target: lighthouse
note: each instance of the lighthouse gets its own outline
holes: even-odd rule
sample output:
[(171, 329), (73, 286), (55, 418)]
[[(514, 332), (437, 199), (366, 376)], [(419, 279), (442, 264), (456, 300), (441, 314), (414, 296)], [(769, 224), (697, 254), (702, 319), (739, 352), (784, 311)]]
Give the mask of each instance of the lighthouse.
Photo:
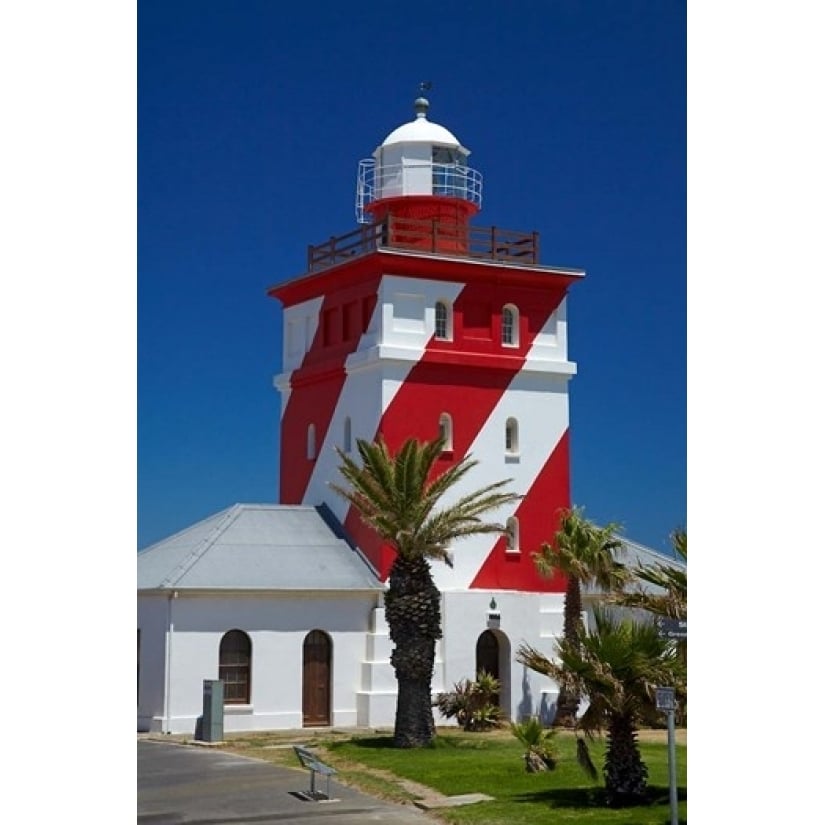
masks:
[[(205, 706), (205, 684), (222, 681), (226, 732), (339, 726), (384, 727), (394, 724), (398, 691), (383, 600), (394, 555), (328, 485), (341, 480), (339, 450), (353, 454), (358, 440), (382, 437), (393, 451), (409, 438), (445, 440), (435, 471), (445, 470), (469, 454), (478, 462), (445, 497), (448, 506), (467, 493), (507, 478), (520, 499), (490, 516), (507, 526), (506, 534), (468, 537), (449, 548), (455, 566), (432, 562), (431, 571), (439, 592), (442, 638), (437, 642), (431, 685), (434, 696), (483, 670), (499, 680), (498, 702), (504, 718), (553, 717), (559, 686), (514, 661), (522, 641), (552, 657), (563, 631), (564, 579), (539, 577), (531, 555), (558, 530), (561, 511), (570, 506), (569, 384), (577, 369), (567, 356), (567, 292), (585, 273), (540, 262), (537, 233), (476, 225), (482, 213), (482, 174), (470, 164), (470, 151), (450, 130), (430, 120), (430, 103), (422, 97), (414, 102), (413, 119), (393, 129), (357, 167), (354, 227), (308, 248), (305, 271), (266, 290), (283, 308), (283, 367), (273, 381), (281, 394), (280, 503), (235, 503), (138, 553), (138, 730), (193, 735)], [(623, 542), (641, 567), (673, 561), (630, 542)], [(585, 618), (600, 595), (588, 593)]]
[(469, 165), (470, 152), (449, 129), (430, 120), (430, 102), (421, 96), (414, 103), (414, 119), (395, 128), (357, 168), (354, 229), (308, 248), (306, 272), (270, 288), (267, 294), (283, 303), (283, 370), (273, 381), (281, 394), (280, 499), (284, 505), (327, 506), (381, 582), (388, 578), (394, 555), (328, 485), (340, 481), (338, 449), (353, 453), (357, 440), (383, 437), (393, 451), (409, 437), (446, 440), (439, 464), (443, 470), (470, 454), (479, 463), (450, 494), (452, 501), (472, 490), (509, 477), (521, 501), (494, 517), (508, 527), (506, 536), (476, 535), (451, 548), (455, 566), (433, 565), (433, 578), (442, 594), (443, 640), (434, 682), (448, 686), (483, 666), (502, 680), (502, 704), (518, 702), (512, 650), (526, 635), (551, 639), (561, 633), (564, 583), (559, 577), (543, 578), (537, 573), (531, 554), (555, 535), (561, 511), (570, 506), (569, 383), (577, 368), (568, 358), (566, 300), (569, 287), (585, 275), (581, 270), (541, 264), (538, 233), (474, 225), (482, 206), (482, 173)]

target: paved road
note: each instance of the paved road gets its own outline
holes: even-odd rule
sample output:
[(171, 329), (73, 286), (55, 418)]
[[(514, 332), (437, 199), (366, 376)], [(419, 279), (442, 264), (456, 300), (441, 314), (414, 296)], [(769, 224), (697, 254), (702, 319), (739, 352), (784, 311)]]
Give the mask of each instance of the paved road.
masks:
[[(230, 754), (210, 748), (142, 739), (137, 740), (137, 825), (241, 825), (245, 823), (291, 825), (363, 825), (383, 822), (395, 825), (433, 825), (434, 820), (424, 812), (411, 806), (390, 804), (351, 790), (332, 779), (329, 793), (334, 801), (316, 802), (302, 800), (296, 794), (309, 789), (309, 775), (307, 771), (278, 766), (255, 759)], [(325, 780), (319, 778), (318, 788), (325, 789)]]

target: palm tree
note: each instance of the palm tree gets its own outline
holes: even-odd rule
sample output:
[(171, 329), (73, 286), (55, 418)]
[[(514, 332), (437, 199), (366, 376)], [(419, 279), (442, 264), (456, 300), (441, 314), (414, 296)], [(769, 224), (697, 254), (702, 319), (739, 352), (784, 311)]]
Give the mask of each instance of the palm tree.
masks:
[[(663, 592), (657, 593), (643, 589), (639, 591), (613, 594), (610, 598), (610, 602), (627, 607), (641, 609), (649, 612), (655, 616), (668, 618), (683, 619), (687, 617), (687, 573), (684, 567), (659, 563), (645, 567), (638, 565), (629, 571), (632, 578), (643, 584), (652, 585)], [(674, 552), (683, 562), (687, 563), (687, 539), (686, 530), (680, 528), (671, 533), (671, 542)]]
[[(653, 624), (617, 618), (604, 609), (596, 608), (594, 627), (574, 644), (564, 638), (557, 643), (559, 663), (555, 663), (531, 646), (522, 644), (516, 654), (516, 659), (530, 668), (566, 684), (589, 699), (589, 704), (576, 725), (590, 740), (597, 733), (607, 730), (607, 744), (603, 769), (608, 804), (615, 807), (646, 802), (647, 782), (647, 767), (642, 760), (637, 740), (638, 727), (642, 724), (654, 724), (661, 721), (655, 702), (655, 687), (660, 686), (681, 686), (684, 681), (684, 670), (674, 644), (661, 637)], [(584, 738), (578, 738), (579, 762), (595, 780), (597, 775)]]
[[(616, 537), (619, 527), (612, 523), (600, 528), (584, 518), (581, 507), (563, 511), (559, 528), (552, 543), (543, 543), (539, 552), (533, 555), (538, 572), (548, 577), (557, 571), (567, 578), (564, 603), (563, 636), (573, 648), (582, 630), (582, 585), (596, 584), (609, 591), (622, 587), (625, 578), (624, 568), (616, 559), (616, 553), (624, 548)], [(562, 682), (552, 726), (574, 728), (580, 700), (578, 693)]]
[[(612, 603), (626, 607), (644, 610), (656, 617), (676, 619), (687, 619), (687, 574), (686, 567), (658, 563), (645, 567), (638, 565), (629, 571), (630, 577), (641, 584), (642, 589), (634, 592), (614, 593), (607, 599)], [(674, 554), (687, 564), (687, 536), (685, 528), (677, 528), (670, 536)], [(678, 705), (676, 720), (678, 725), (683, 726), (687, 724), (687, 695), (686, 690), (677, 693)], [(685, 669), (687, 665), (687, 639), (678, 639), (677, 650)], [(645, 584), (654, 586), (660, 592), (652, 592), (644, 587)]]
[(453, 488), (478, 462), (468, 455), (439, 475), (435, 475), (434, 466), (444, 447), (444, 439), (427, 442), (409, 438), (393, 456), (380, 435), (376, 442), (357, 440), (360, 465), (339, 449), (338, 454), (342, 461), (340, 471), (350, 486), (329, 485), (356, 508), (362, 520), (396, 551), (385, 599), (386, 618), (394, 648), (391, 658), (398, 684), (394, 742), (397, 747), (419, 747), (430, 743), (435, 735), (431, 686), (435, 655), (435, 643), (441, 636), (440, 594), (433, 581), (429, 561), (437, 558), (452, 566), (449, 548), (457, 539), (483, 533), (503, 533), (507, 530), (503, 524), (483, 522), (480, 516), (518, 500), (521, 496), (501, 490), (511, 479), (495, 482), (462, 497), (452, 505), (436, 509), (442, 496)]

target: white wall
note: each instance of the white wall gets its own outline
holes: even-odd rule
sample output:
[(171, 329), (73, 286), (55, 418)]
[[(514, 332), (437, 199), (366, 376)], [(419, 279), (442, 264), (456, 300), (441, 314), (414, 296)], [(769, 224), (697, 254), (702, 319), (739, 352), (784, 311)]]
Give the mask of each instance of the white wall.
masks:
[[(513, 720), (537, 714), (549, 721), (554, 712), (558, 689), (553, 681), (528, 669), (514, 660), (519, 644), (526, 642), (552, 658), (555, 650), (555, 641), (563, 632), (563, 594), (528, 594), (505, 591), (450, 592), (442, 594), (442, 620), (444, 632), (441, 649), (444, 660), (444, 690), (452, 690), (454, 684), (465, 678), (474, 679), (476, 674), (476, 645), (479, 637), (486, 629), (492, 629), (499, 640), (501, 691), (502, 704)], [(491, 598), (495, 598), (498, 623), (487, 624)], [(436, 712), (436, 724), (448, 723)]]
[[(396, 684), (389, 662), (391, 647), (375, 594), (293, 594), (192, 596), (183, 593), (177, 598), (138, 595), (138, 619), (141, 635), (139, 729), (193, 735), (203, 708), (203, 680), (218, 678), (218, 649), (223, 633), (236, 628), (247, 632), (252, 642), (251, 705), (224, 707), (224, 732), (302, 728), (302, 669), (304, 636), (312, 629), (322, 629), (332, 638), (332, 724), (341, 727), (364, 725), (375, 727), (394, 724)], [(451, 689), (458, 680), (475, 677), (477, 639), (487, 628), (493, 629), (499, 640), (502, 703), (513, 720), (536, 714), (550, 720), (557, 694), (556, 685), (549, 679), (531, 671), (514, 661), (519, 644), (526, 641), (552, 658), (563, 621), (563, 595), (478, 590), (442, 593), (443, 638), (438, 645), (432, 693)], [(491, 598), (495, 598), (499, 622), (488, 623)], [(167, 638), (170, 642), (170, 671), (165, 672)], [(164, 691), (168, 687), (168, 719), (164, 704)], [(436, 724), (451, 724), (436, 712)], [(171, 617), (172, 633), (166, 634), (167, 622)]]
[(162, 719), (164, 711), (164, 682), (166, 647), (166, 636), (168, 599), (161, 595), (138, 598), (137, 609), (138, 628), (140, 632), (139, 676), (137, 713), (138, 719), (138, 731), (147, 731), (151, 729), (159, 729), (152, 721)]
[(304, 357), (310, 349), (318, 328), (320, 311), (323, 304), (323, 295), (283, 309), (283, 372), (285, 376), (300, 367)]
[[(146, 729), (194, 735), (196, 723), (203, 710), (203, 679), (218, 679), (218, 654), (221, 637), (231, 629), (241, 629), (250, 636), (252, 647), (251, 705), (225, 707), (224, 731), (302, 728), (302, 678), (303, 644), (306, 634), (315, 628), (325, 631), (332, 639), (332, 725), (355, 725), (357, 714), (356, 694), (361, 682), (361, 664), (365, 656), (365, 636), (377, 597), (369, 593), (339, 593), (326, 596), (284, 593), (280, 594), (209, 596), (182, 594), (175, 600), (138, 596), (139, 622), (153, 631), (147, 637), (164, 633), (167, 607), (171, 604), (171, 622), (169, 671), (164, 678), (164, 644), (144, 645), (141, 679), (144, 698), (140, 709)], [(163, 693), (165, 680), (168, 693), (168, 719), (164, 718)]]

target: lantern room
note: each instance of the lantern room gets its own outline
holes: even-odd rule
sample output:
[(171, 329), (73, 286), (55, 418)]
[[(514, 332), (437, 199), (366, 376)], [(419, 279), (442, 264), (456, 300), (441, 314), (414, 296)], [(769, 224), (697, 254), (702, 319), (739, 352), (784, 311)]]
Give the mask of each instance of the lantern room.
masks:
[(356, 203), (356, 216), (359, 223), (380, 223), (388, 217), (416, 220), (437, 220), (445, 224), (445, 228), (451, 224), (465, 226), (470, 217), (481, 209), (482, 175), (466, 164), (470, 153), (449, 130), (427, 119), (429, 101), (421, 96), (414, 103), (415, 119), (400, 126), (390, 133), (369, 159), (361, 160), (359, 164)]

